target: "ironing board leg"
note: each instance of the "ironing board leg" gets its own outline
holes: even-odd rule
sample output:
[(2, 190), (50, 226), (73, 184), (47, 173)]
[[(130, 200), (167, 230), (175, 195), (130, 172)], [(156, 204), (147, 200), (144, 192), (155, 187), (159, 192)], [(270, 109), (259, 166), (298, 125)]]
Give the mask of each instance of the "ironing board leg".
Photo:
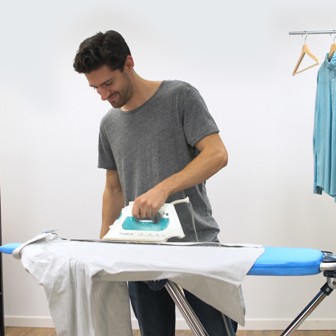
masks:
[(295, 319), (287, 328), (280, 336), (284, 336), (291, 335), (303, 322), (315, 309), (333, 290), (334, 289), (329, 286), (328, 281), (321, 289), (317, 295), (314, 298), (305, 308)]
[(186, 300), (184, 295), (182, 291), (178, 285), (168, 280), (165, 287), (183, 316), (189, 326), (193, 332), (197, 336), (208, 336), (207, 332), (199, 320), (195, 313)]

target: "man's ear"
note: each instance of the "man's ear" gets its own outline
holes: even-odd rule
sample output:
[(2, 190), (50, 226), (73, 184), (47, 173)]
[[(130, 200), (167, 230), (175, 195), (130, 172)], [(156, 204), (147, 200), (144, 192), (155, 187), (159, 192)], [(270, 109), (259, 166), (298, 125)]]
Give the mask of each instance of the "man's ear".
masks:
[(130, 69), (130, 70), (134, 68), (134, 61), (132, 56), (130, 55), (128, 55), (126, 59), (125, 66), (126, 67)]

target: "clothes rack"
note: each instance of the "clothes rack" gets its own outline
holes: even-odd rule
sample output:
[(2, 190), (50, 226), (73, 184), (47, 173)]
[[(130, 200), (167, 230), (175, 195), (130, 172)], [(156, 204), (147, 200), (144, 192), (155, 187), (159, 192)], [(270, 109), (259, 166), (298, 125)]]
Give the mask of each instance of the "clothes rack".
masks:
[[(3, 279), (2, 260), (2, 255), (0, 255), (0, 336), (4, 336), (5, 335), (4, 320), (4, 312), (3, 293)], [(0, 191), (0, 246), (2, 243), (2, 233), (1, 206), (1, 189)]]
[[(293, 71), (293, 76), (296, 75), (313, 67), (320, 64), (319, 58), (312, 53), (306, 43), (307, 35), (322, 34), (335, 35), (334, 39), (334, 43), (331, 45), (329, 54), (328, 58), (331, 59), (331, 58), (334, 53), (336, 49), (335, 38), (336, 40), (336, 30), (316, 30), (308, 31), (304, 30), (306, 31), (291, 31), (290, 30), (289, 35), (299, 35), (304, 36), (304, 44), (299, 58)], [(300, 70), (298, 70), (305, 55), (307, 55), (314, 60), (314, 63)]]
[(312, 31), (291, 31), (290, 30), (289, 35), (307, 35), (324, 34), (330, 34), (328, 35), (336, 34), (336, 30), (316, 30)]

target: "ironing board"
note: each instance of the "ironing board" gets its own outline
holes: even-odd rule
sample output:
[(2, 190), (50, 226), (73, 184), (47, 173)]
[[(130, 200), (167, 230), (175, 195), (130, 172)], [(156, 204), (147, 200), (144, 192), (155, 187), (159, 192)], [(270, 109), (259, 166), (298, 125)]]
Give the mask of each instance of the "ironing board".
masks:
[[(295, 319), (281, 335), (289, 335), (298, 328), (301, 324), (320, 303), (327, 296), (336, 288), (336, 255), (330, 252), (323, 252), (319, 250), (306, 248), (270, 247), (266, 247), (262, 255), (258, 257), (250, 269), (247, 274), (251, 276), (292, 276), (315, 275), (323, 272), (324, 277), (326, 277), (326, 282), (318, 293), (313, 299)], [(188, 324), (196, 336), (207, 336), (207, 333), (190, 307), (184, 297), (183, 292), (175, 282), (168, 280), (164, 285), (176, 304)], [(18, 243), (8, 244), (0, 247), (0, 252), (11, 254), (30, 242), (24, 244), (16, 244)]]
[[(336, 255), (331, 252), (321, 251), (316, 249), (306, 248), (270, 247), (266, 247), (264, 252), (256, 261), (253, 266), (247, 274), (254, 276), (296, 276), (315, 275), (322, 272), (326, 278), (326, 282), (322, 287), (317, 294), (284, 331), (280, 336), (290, 335), (296, 330), (313, 311), (336, 287)], [(191, 308), (186, 301), (180, 289), (173, 283), (165, 284), (168, 291), (178, 307), (179, 307), (182, 314), (193, 331), (196, 336), (208, 336), (206, 331)]]

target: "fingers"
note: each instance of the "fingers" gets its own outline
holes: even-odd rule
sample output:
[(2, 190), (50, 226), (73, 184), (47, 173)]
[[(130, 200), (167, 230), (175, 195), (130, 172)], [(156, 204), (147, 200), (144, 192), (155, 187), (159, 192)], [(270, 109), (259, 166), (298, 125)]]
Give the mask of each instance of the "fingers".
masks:
[(167, 199), (168, 195), (160, 188), (154, 187), (138, 197), (134, 200), (133, 205), (132, 215), (137, 219), (152, 218), (156, 216), (159, 210), (164, 204)]
[(132, 215), (138, 219), (150, 218), (154, 217), (157, 213), (159, 209), (159, 207), (154, 205), (148, 204), (144, 204), (138, 201), (134, 201)]
[(135, 218), (140, 219), (148, 218), (152, 218), (156, 216), (163, 203), (159, 202), (156, 200), (147, 199), (146, 197), (141, 197), (141, 196), (134, 200), (132, 214)]

